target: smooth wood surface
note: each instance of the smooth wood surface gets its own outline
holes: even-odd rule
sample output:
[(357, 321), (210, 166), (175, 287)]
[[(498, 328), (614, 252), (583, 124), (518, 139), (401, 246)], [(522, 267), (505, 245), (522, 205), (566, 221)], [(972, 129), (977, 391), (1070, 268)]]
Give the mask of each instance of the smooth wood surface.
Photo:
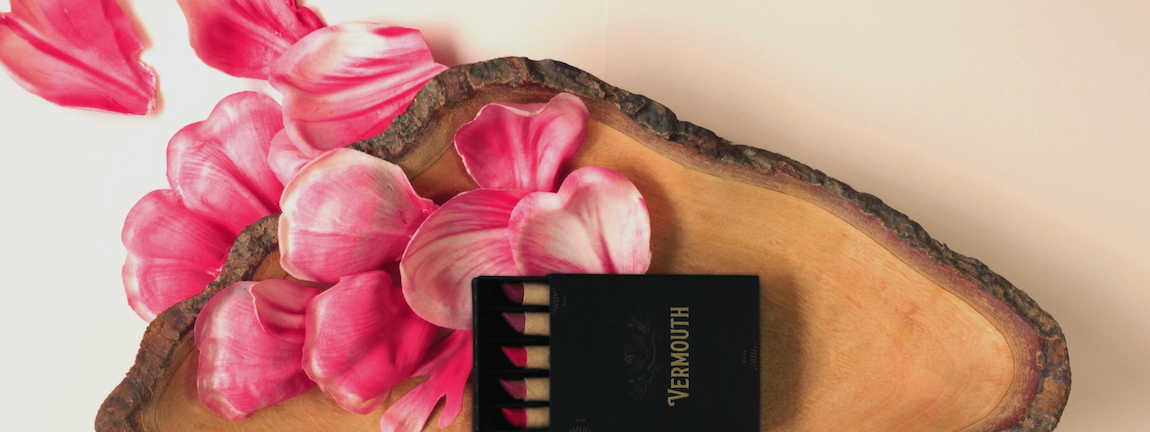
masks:
[[(760, 274), (762, 284), (760, 351), (763, 431), (936, 431), (1053, 430), (1070, 388), (1065, 342), (1057, 323), (1022, 293), (975, 260), (952, 253), (898, 212), (806, 166), (768, 152), (729, 145), (706, 130), (678, 122), (670, 112), (648, 100), (608, 86), (566, 65), (505, 58), (473, 66), (457, 66), (432, 82), (388, 132), (352, 147), (399, 163), (411, 177), (416, 191), (441, 203), (460, 191), (474, 188), (450, 142), (455, 129), (489, 101), (540, 102), (563, 90), (582, 95), (593, 115), (586, 143), (566, 169), (595, 164), (619, 171), (634, 182), (646, 200), (652, 219), (652, 273)], [(145, 400), (106, 414), (105, 430), (365, 430), (377, 430), (380, 410), (366, 417), (346, 413), (318, 389), (258, 413), (246, 421), (229, 422), (200, 406), (195, 394), (195, 352), (189, 332), (178, 338), (160, 366), (138, 368), (155, 372), (129, 384), (149, 389)], [(266, 253), (248, 263), (247, 278), (283, 277), (270, 238)], [(118, 388), (104, 405), (123, 406), (123, 395), (144, 393)], [(464, 414), (448, 430), (469, 430), (467, 400)], [(414, 378), (393, 391), (390, 402), (421, 378)], [(196, 298), (201, 307), (214, 291)], [(425, 430), (438, 430), (433, 419)]]

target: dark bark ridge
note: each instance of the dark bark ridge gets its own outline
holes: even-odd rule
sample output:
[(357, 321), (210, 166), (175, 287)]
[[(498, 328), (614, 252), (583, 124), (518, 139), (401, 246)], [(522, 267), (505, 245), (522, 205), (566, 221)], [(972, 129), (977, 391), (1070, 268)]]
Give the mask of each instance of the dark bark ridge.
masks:
[(438, 110), (465, 101), (487, 86), (524, 87), (541, 87), (557, 92), (569, 92), (588, 99), (608, 102), (652, 134), (677, 145), (694, 157), (756, 171), (766, 176), (785, 176), (804, 182), (843, 198), (856, 206), (867, 216), (879, 222), (892, 235), (940, 265), (952, 270), (1010, 307), (1037, 333), (1041, 347), (1037, 395), (1020, 420), (1003, 430), (1052, 430), (1057, 424), (1068, 399), (1071, 377), (1066, 340), (1058, 323), (1024, 292), (977, 260), (952, 251), (945, 244), (934, 239), (917, 223), (871, 194), (860, 192), (818, 170), (774, 152), (732, 143), (697, 125), (679, 119), (670, 109), (646, 97), (614, 87), (583, 71), (562, 62), (551, 60), (536, 61), (519, 57), (509, 57), (451, 68), (429, 82), (404, 114), (379, 136), (353, 144), (353, 148), (389, 160), (399, 160), (413, 150)]

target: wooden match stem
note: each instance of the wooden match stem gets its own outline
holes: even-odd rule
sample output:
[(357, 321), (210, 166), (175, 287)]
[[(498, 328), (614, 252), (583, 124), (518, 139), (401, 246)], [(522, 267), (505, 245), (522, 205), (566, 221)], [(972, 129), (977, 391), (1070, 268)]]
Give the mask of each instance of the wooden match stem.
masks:
[(525, 346), (527, 361), (525, 367), (529, 369), (549, 369), (550, 365), (550, 355), (548, 346)]
[(523, 284), (524, 289), (523, 302), (524, 305), (537, 305), (546, 306), (550, 304), (550, 290), (548, 284), (538, 283), (532, 283), (528, 282)]

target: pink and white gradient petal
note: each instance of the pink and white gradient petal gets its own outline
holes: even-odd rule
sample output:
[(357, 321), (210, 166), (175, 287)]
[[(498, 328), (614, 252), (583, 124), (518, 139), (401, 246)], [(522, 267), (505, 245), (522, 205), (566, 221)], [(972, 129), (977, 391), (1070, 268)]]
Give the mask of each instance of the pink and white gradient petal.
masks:
[(559, 173), (582, 145), (587, 132), (589, 112), (579, 97), (569, 93), (560, 93), (545, 104), (530, 104), (492, 103), (483, 107), (474, 120), (461, 126), (454, 136), (455, 146), (468, 172), (482, 188), (511, 189), (554, 192), (560, 184)]
[(651, 263), (650, 222), (644, 199), (632, 183), (622, 175), (605, 168), (592, 166), (578, 169), (567, 177), (557, 193), (538, 192), (529, 195), (519, 202), (512, 214), (509, 228), (515, 260), (522, 275), (544, 275), (554, 273), (610, 273), (633, 274), (645, 273)]
[(129, 303), (141, 318), (150, 321), (163, 310), (179, 301), (201, 292), (219, 273), (235, 235), (219, 224), (206, 220), (185, 208), (177, 192), (170, 190), (157, 190), (146, 195), (129, 211), (121, 236), (129, 255), (122, 272)]
[(339, 283), (314, 298), (307, 311), (306, 340), (304, 346), (303, 367), (309, 376), (342, 407), (352, 412), (366, 414), (379, 407), (395, 384), (411, 375), (430, 346), (438, 328), (417, 316), (404, 301), (401, 288), (392, 286), (392, 279), (384, 271), (372, 271), (343, 277)]
[(301, 369), (302, 342), (289, 342), (265, 333), (258, 321), (251, 288), (259, 282), (239, 282), (217, 293), (200, 313), (195, 323), (194, 338), (200, 352), (197, 376), (197, 387), (200, 400), (208, 408), (230, 420), (238, 420), (248, 417), (255, 410), (281, 402), (307, 391), (315, 385)]
[(155, 108), (156, 78), (151, 68), (136, 58), (143, 45), (130, 20), (115, 0), (11, 0), (11, 12), (0, 15), (0, 64), (22, 88), (51, 102), (63, 106), (146, 116)]
[(296, 0), (177, 0), (187, 21), (191, 46), (204, 63), (233, 76), (267, 80), (270, 64), (301, 38), (315, 30), (324, 27), (323, 23), (309, 8), (296, 6)]
[(381, 432), (417, 432), (423, 429), (440, 398), (446, 398), (443, 410), (439, 417), (437, 424), (440, 429), (445, 428), (453, 422), (462, 410), (463, 395), (472, 367), (472, 345), (471, 330), (456, 330), (445, 338), (431, 347), (418, 369), (414, 371), (413, 376), (430, 374), (429, 378), (417, 386), (388, 408), (381, 419)]
[(367, 23), (349, 23), (317, 30), (302, 39), (283, 54), (271, 67), (269, 81), (283, 96), (285, 126), (293, 142), (321, 151), (341, 147), (378, 134), (389, 126), (392, 119), (403, 112), (426, 82), (447, 68), (433, 61), (426, 43), (418, 30)]
[(254, 92), (241, 92), (226, 97), (219, 102), (206, 120), (188, 125), (175, 134), (169, 143), (167, 152), (168, 164), (167, 174), (170, 186), (181, 194), (185, 207), (205, 218), (215, 220), (235, 233), (264, 216), (278, 211), (278, 203), (283, 187), (268, 164), (268, 155), (273, 136), (283, 129), (281, 107), (268, 96)]
[(342, 276), (376, 269), (385, 263), (399, 258), (415, 230), (436, 207), (431, 201), (420, 197), (415, 193), (401, 167), (352, 149), (338, 149), (326, 153), (305, 166), (286, 187), (281, 202), (283, 213), (280, 217), (279, 234), (282, 267), (295, 277), (316, 282), (335, 283)]
[(268, 279), (253, 285), (250, 289), (258, 323), (265, 333), (282, 341), (301, 344), (306, 340), (306, 311), (311, 302), (322, 291), (302, 286), (288, 280), (276, 279)]
[(301, 148), (292, 142), (285, 129), (275, 134), (271, 141), (271, 145), (267, 157), (267, 161), (270, 168), (281, 183), (286, 185), (299, 171), (305, 165), (323, 153), (306, 147)]
[(512, 257), (511, 244), (508, 235), (508, 224), (515, 205), (529, 191), (511, 191), (480, 189), (462, 193), (448, 201), (427, 219), (418, 229), (408, 245), (400, 264), (405, 298), (418, 315), (439, 326), (461, 329), (471, 329), (471, 280), (478, 275), (517, 275), (518, 271)]

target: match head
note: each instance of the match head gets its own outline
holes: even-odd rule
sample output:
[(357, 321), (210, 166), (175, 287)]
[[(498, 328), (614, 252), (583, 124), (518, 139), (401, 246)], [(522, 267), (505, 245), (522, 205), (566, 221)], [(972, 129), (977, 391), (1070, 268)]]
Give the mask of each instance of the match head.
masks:
[(502, 289), (508, 299), (517, 304), (522, 304), (524, 299), (524, 285), (517, 283), (502, 283)]
[(523, 368), (527, 367), (527, 355), (526, 348), (522, 347), (502, 347), (502, 350), (511, 363), (518, 367)]
[(526, 315), (523, 313), (503, 313), (502, 315), (506, 322), (517, 332), (521, 334), (525, 333), (526, 327)]
[(517, 400), (526, 400), (527, 396), (527, 383), (523, 380), (500, 380), (500, 383), (510, 396)]
[(527, 413), (525, 408), (501, 408), (503, 414), (510, 424), (517, 429), (526, 429), (527, 425)]

